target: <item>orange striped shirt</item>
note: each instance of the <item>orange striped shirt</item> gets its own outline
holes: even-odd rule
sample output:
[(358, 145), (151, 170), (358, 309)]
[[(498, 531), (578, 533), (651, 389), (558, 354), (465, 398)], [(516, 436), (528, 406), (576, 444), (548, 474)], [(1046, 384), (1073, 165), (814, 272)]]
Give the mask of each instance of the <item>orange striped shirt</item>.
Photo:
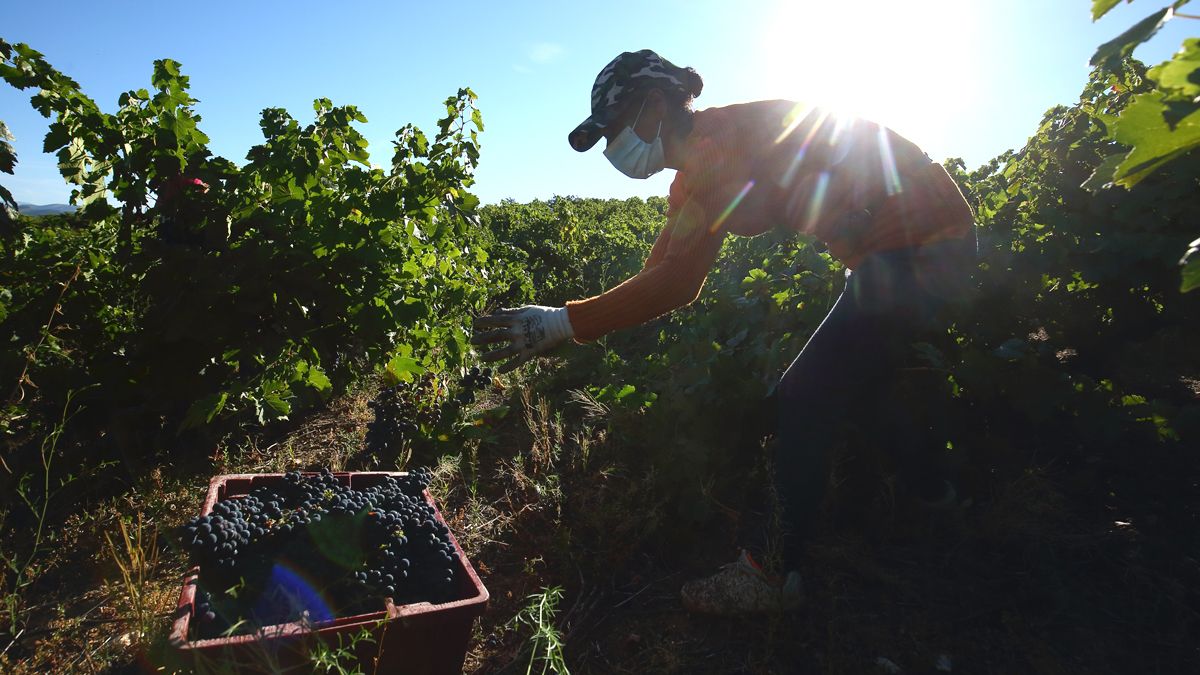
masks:
[(913, 143), (877, 123), (832, 115), (823, 110), (788, 101), (764, 101), (696, 111), (682, 154), (684, 163), (670, 187), (668, 219), (640, 273), (598, 296), (566, 303), (576, 340), (584, 343), (621, 328), (638, 325), (696, 299), (728, 233), (750, 237), (783, 226), (825, 242), (831, 254), (852, 269), (868, 254), (965, 236), (973, 227), (971, 210), (952, 178)]

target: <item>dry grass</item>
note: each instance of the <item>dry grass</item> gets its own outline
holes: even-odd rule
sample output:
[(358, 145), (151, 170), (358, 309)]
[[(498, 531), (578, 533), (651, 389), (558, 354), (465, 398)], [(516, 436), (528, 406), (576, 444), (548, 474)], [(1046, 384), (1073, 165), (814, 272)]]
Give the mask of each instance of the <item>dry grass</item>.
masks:
[[(125, 494), (72, 514), (54, 530), (54, 547), (45, 560), (46, 569), (34, 585), (26, 635), (19, 658), (5, 664), (5, 672), (22, 673), (71, 672), (97, 672), (111, 662), (145, 650), (164, 629), (179, 594), (179, 574), (185, 562), (171, 546), (165, 533), (199, 508), (201, 485), (166, 482), (160, 469)], [(138, 514), (131, 521), (127, 514)]]
[[(43, 560), (44, 568), (30, 590), (25, 634), (0, 659), (0, 672), (15, 673), (99, 672), (116, 664), (137, 664), (161, 647), (179, 596), (181, 575), (186, 569), (186, 559), (173, 545), (173, 531), (199, 511), (211, 476), (222, 473), (254, 473), (329, 466), (340, 467), (361, 459), (364, 428), (371, 416), (366, 404), (374, 393), (368, 385), (332, 402), (328, 408), (309, 417), (284, 437), (272, 440), (262, 435), (227, 439), (206, 462), (193, 460), (156, 466), (122, 493), (82, 509), (71, 508), (52, 530), (52, 543)], [(18, 548), (22, 543), (7, 533), (3, 545)]]
[(139, 643), (153, 630), (151, 618), (155, 615), (155, 601), (153, 590), (149, 585), (150, 580), (156, 577), (159, 560), (158, 535), (156, 526), (146, 525), (142, 513), (138, 512), (135, 519), (118, 516), (119, 537), (116, 541), (108, 531), (104, 535), (110, 559), (116, 564), (120, 574), (120, 584), (118, 592), (127, 604), (127, 613), (133, 617), (136, 638)]

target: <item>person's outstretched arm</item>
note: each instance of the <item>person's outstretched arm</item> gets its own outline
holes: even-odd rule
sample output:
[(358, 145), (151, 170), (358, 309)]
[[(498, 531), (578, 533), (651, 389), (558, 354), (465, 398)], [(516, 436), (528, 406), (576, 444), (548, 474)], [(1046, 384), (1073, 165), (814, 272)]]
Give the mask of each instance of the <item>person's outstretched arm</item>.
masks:
[(693, 301), (698, 295), (723, 241), (725, 231), (715, 231), (708, 225), (703, 209), (689, 201), (684, 206), (669, 216), (667, 225), (659, 236), (641, 272), (606, 292), (588, 299), (567, 303), (567, 307), (550, 307), (533, 305), (501, 310), (475, 320), (471, 342), (477, 346), (500, 345), (482, 356), (484, 361), (506, 360), (498, 372), (507, 372), (573, 337), (580, 342), (591, 341), (608, 332), (639, 324)]
[(688, 201), (674, 214), (669, 217), (667, 226), (659, 237), (643, 270), (627, 280), (600, 295), (567, 303), (566, 307), (576, 340), (582, 342), (592, 341), (607, 333), (643, 323), (695, 300), (703, 286), (704, 281), (718, 254), (725, 235), (723, 230), (714, 232), (704, 210), (696, 202)]

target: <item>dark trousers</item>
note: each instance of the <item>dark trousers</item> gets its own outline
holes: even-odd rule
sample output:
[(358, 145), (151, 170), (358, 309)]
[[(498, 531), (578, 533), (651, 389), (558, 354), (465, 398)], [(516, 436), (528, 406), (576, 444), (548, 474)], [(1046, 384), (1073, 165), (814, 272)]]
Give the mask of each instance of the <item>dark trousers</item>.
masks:
[(963, 303), (977, 251), (974, 233), (966, 239), (941, 242), (922, 247), (889, 251), (869, 256), (848, 276), (845, 289), (815, 333), (783, 375), (776, 391), (778, 418), (775, 446), (775, 484), (781, 502), (784, 532), (783, 559), (787, 569), (795, 568), (824, 496), (830, 474), (831, 455), (851, 421), (867, 421), (881, 433), (901, 479), (918, 494), (939, 494), (944, 480), (938, 459), (946, 441), (908, 414), (912, 405), (894, 405), (885, 397), (904, 366), (912, 361), (913, 344), (945, 326), (936, 325), (942, 309), (949, 303)]

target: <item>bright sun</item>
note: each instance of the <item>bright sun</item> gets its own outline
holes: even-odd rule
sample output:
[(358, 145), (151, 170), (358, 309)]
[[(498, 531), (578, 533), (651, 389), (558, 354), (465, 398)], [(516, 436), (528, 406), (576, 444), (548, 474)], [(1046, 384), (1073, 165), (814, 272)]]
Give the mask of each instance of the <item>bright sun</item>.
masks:
[(773, 11), (769, 13), (760, 45), (766, 65), (763, 74), (762, 90), (779, 92), (777, 96), (829, 107), (883, 123), (924, 147), (943, 145), (942, 133), (953, 116), (965, 114), (975, 96), (978, 74), (972, 71), (971, 47), (975, 22), (969, 0), (857, 0), (848, 3), (837, 0), (779, 0)]

